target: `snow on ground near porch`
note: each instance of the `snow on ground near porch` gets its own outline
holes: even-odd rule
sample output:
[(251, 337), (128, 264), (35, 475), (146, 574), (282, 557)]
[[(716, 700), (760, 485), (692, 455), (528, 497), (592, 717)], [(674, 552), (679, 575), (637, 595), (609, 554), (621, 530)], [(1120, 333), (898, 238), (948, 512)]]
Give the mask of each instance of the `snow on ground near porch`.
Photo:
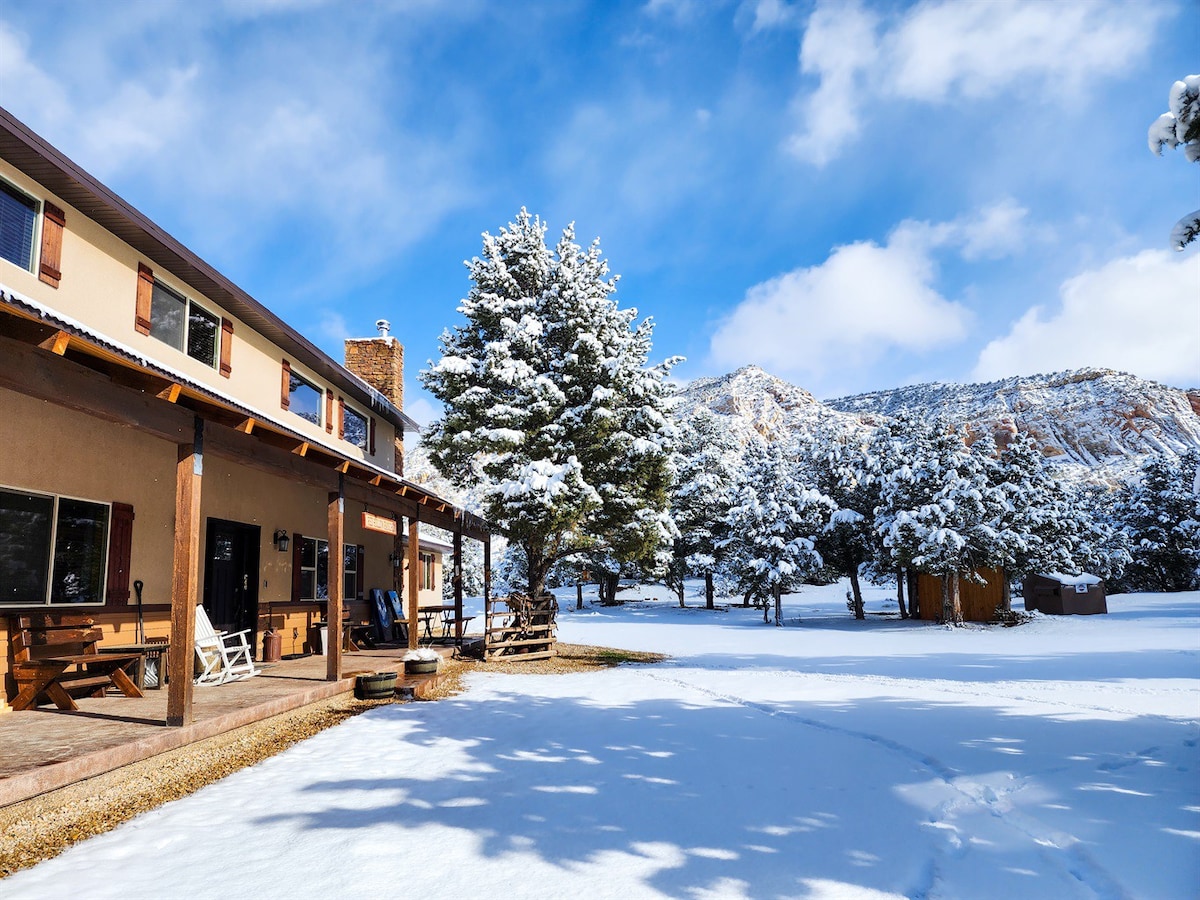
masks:
[(1200, 883), (1200, 594), (1113, 596), (1107, 617), (1041, 617), (1020, 628), (969, 626), (960, 630), (898, 620), (884, 590), (868, 591), (868, 621), (855, 623), (846, 612), (843, 584), (785, 597), (786, 628), (764, 625), (757, 610), (680, 609), (668, 598), (574, 611), (574, 592), (563, 591), (562, 640), (672, 653), (669, 663), (559, 676), (473, 675), (468, 692), (451, 700), (376, 709), (0, 884), (5, 898), (186, 896), (207, 897), (707, 897), (1189, 898)]

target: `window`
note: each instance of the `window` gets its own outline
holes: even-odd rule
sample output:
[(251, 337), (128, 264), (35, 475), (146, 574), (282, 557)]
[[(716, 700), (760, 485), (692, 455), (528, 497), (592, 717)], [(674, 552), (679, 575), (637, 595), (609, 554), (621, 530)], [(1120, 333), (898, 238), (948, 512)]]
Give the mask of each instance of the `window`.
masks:
[(319, 426), (322, 424), (321, 412), (323, 396), (322, 391), (294, 371), (289, 371), (289, 396), (287, 408), (302, 418)]
[(33, 265), (33, 251), (38, 205), (37, 201), (3, 181), (0, 181), (0, 256), (24, 269), (32, 271)]
[(219, 318), (156, 280), (153, 284), (150, 314), (150, 335), (210, 367), (216, 367), (220, 340), (221, 322)]
[(419, 586), (420, 590), (433, 590), (435, 586), (434, 577), (434, 562), (435, 558), (433, 553), (419, 552), (420, 577)]
[(0, 605), (101, 604), (103, 599), (111, 507), (107, 504), (0, 488)]
[(301, 538), (300, 551), (300, 600), (324, 600), (328, 598), (328, 541), (312, 538)]
[(347, 600), (357, 598), (358, 570), (358, 549), (356, 545), (350, 544), (344, 544), (344, 582), (343, 599)]
[(345, 440), (365, 451), (367, 450), (368, 440), (368, 426), (366, 417), (360, 414), (348, 406), (344, 406), (344, 424), (343, 436)]
[[(298, 566), (298, 575), (293, 582), (293, 599), (309, 601), (329, 599), (329, 544), (327, 540), (297, 536), (297, 554), (293, 564)], [(343, 544), (343, 600), (357, 599), (359, 591), (360, 549), (354, 544)]]

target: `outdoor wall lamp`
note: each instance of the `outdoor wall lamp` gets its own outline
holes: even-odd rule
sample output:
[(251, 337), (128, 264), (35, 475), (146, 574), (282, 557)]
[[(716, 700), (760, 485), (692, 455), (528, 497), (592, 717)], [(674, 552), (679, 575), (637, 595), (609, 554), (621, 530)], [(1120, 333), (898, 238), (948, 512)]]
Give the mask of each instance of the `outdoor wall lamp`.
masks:
[(273, 536), (273, 540), (279, 552), (287, 552), (289, 545), (289, 537), (286, 531), (282, 529), (276, 529)]
[(394, 553), (390, 553), (388, 558), (391, 564), (395, 569), (401, 566), (402, 556), (398, 555)]

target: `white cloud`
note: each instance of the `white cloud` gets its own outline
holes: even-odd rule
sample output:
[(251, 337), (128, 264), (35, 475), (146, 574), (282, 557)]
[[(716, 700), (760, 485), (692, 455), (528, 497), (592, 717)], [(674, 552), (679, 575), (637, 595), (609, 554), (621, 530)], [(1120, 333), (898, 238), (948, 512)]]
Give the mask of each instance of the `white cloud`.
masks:
[(743, 4), (743, 10), (747, 10), (752, 13), (753, 17), (750, 29), (752, 33), (780, 28), (792, 27), (798, 23), (799, 15), (797, 8), (782, 0), (754, 0)]
[(1116, 369), (1181, 387), (1200, 386), (1200, 253), (1181, 258), (1166, 251), (1148, 250), (1131, 257), (1118, 259), (1069, 279), (1060, 288), (1061, 303), (1056, 311), (1034, 305), (1014, 324), (1008, 335), (990, 342), (981, 353), (972, 376), (980, 380), (1090, 366)]
[(799, 127), (787, 145), (799, 158), (822, 166), (863, 130), (869, 107), (896, 99), (937, 102), (988, 97), (1025, 83), (1037, 86), (1048, 101), (1063, 105), (1078, 103), (1094, 78), (1125, 73), (1134, 58), (1145, 52), (1165, 8), (1158, 4), (1135, 4), (1104, 0), (1019, 0), (1003, 3), (926, 0), (887, 20), (855, 3), (820, 2), (808, 22), (800, 52), (800, 71), (819, 77), (817, 89), (794, 104), (800, 115)]
[(801, 46), (800, 67), (804, 73), (817, 75), (821, 80), (815, 92), (795, 104), (805, 128), (788, 139), (787, 148), (798, 157), (818, 165), (825, 165), (861, 128), (859, 104), (867, 90), (865, 73), (877, 58), (876, 33), (878, 18), (855, 3), (844, 5), (820, 4), (810, 17)]
[(848, 369), (860, 372), (895, 350), (915, 355), (963, 341), (973, 317), (965, 306), (940, 294), (937, 284), (937, 253), (955, 252), (965, 260), (1001, 256), (1021, 248), (1030, 229), (1026, 222), (1027, 211), (1008, 198), (974, 213), (943, 224), (905, 220), (891, 232), (883, 246), (867, 240), (836, 247), (822, 264), (791, 271), (750, 288), (733, 313), (720, 324), (711, 341), (709, 363), (720, 371), (753, 362), (818, 392), (834, 384), (844, 388)]
[[(219, 40), (227, 23), (216, 6), (176, 11), (203, 20), (181, 28), (189, 40), (169, 43), (166, 53), (129, 54), (127, 46), (156, 47), (173, 23), (152, 15), (119, 24), (93, 20), (63, 23), (63, 46), (80, 48), (106, 61), (99, 67), (64, 51), (62, 64), (49, 67), (19, 35), (0, 23), (0, 78), (8, 109), (107, 183), (119, 185), (127, 179), (142, 188), (136, 203), (153, 214), (155, 198), (176, 217), (168, 225), (190, 244), (202, 232), (204, 253), (252, 259), (284, 230), (298, 247), (304, 240), (323, 249), (303, 260), (305, 284), (314, 291), (345, 279), (345, 272), (372, 264), (423, 236), (444, 214), (467, 203), (473, 186), (461, 173), (469, 146), (464, 135), (427, 138), (378, 101), (378, 86), (390, 78), (391, 49), (364, 40), (356, 29), (335, 27), (302, 32), (280, 27), (252, 51)], [(307, 0), (266, 0), (255, 8), (263, 11), (320, 6)], [(336, 78), (329, 77), (329, 59), (338, 60)], [(362, 239), (368, 215), (371, 240)]]
[(884, 246), (864, 241), (836, 248), (821, 265), (798, 269), (752, 287), (730, 317), (721, 324), (711, 341), (711, 362), (722, 370), (753, 362), (814, 389), (842, 368), (870, 365), (892, 348), (919, 352), (947, 342), (958, 342), (966, 336), (969, 313), (964, 307), (941, 296), (935, 287), (936, 268), (929, 251), (943, 239), (936, 227), (906, 222), (893, 232)]

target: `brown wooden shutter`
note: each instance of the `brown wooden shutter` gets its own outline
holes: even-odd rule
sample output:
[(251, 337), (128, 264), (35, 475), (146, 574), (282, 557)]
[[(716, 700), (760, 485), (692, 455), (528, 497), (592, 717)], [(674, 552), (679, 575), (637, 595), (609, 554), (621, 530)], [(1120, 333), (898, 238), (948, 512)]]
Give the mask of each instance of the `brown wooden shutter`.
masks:
[(376, 420), (372, 416), (369, 421), (369, 454), (374, 455), (376, 452)]
[(282, 362), (281, 404), (282, 410), (288, 410), (290, 406), (290, 392), (291, 370), (290, 362), (285, 359)]
[(302, 561), (301, 550), (304, 538), (301, 534), (295, 532), (292, 536), (292, 586), (291, 597), (292, 601), (301, 601), (302, 581), (301, 577), (302, 571)]
[(333, 391), (327, 388), (326, 393), (326, 404), (325, 427), (327, 433), (332, 433), (333, 429)]
[(222, 318), (221, 325), (222, 334), (220, 350), (220, 374), (227, 379), (231, 374), (231, 356), (234, 328), (232, 321), (226, 318)]
[(135, 328), (140, 333), (149, 335), (151, 326), (151, 306), (154, 283), (154, 278), (152, 270), (144, 264), (138, 263), (138, 280), (136, 298)]
[(337, 404), (337, 433), (339, 439), (345, 439), (345, 405), (344, 398), (339, 396)]
[(119, 603), (128, 603), (130, 596), (130, 572), (134, 510), (131, 505), (114, 502), (111, 509), (106, 590), (106, 602), (110, 604)]
[(55, 288), (59, 286), (61, 275), (61, 257), (63, 234), (65, 223), (65, 214), (61, 209), (46, 201), (43, 206), (42, 240), (39, 279)]
[(365, 564), (365, 547), (358, 544), (357, 549), (356, 574), (356, 597), (360, 600), (364, 599), (365, 595), (364, 587), (365, 583), (364, 562)]

